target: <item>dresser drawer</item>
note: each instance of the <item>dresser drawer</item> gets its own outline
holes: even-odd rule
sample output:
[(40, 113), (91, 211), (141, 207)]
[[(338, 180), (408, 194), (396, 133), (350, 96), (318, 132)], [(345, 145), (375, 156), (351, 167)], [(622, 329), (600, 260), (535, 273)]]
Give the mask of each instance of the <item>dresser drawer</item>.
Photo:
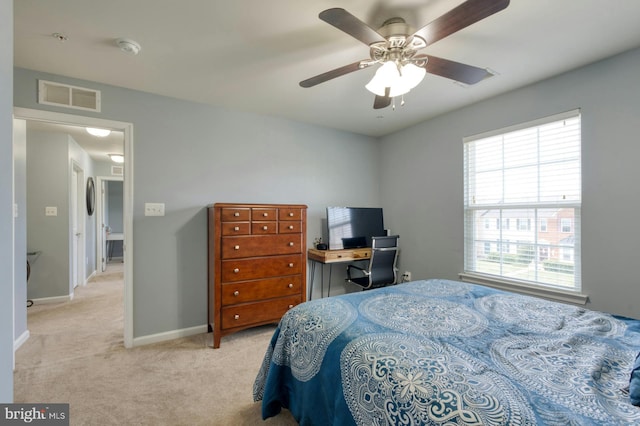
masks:
[(221, 231), (222, 235), (246, 235), (250, 234), (251, 226), (249, 222), (223, 222), (221, 225)]
[(259, 235), (249, 236), (227, 237), (222, 237), (222, 259), (232, 259), (250, 257), (297, 253), (302, 253), (302, 234), (286, 234), (284, 235)]
[(252, 208), (251, 212), (251, 216), (253, 221), (275, 221), (277, 218), (277, 209), (273, 208)]
[(248, 208), (222, 208), (220, 213), (222, 221), (249, 221), (251, 217), (251, 210)]
[(251, 225), (252, 234), (256, 235), (271, 234), (277, 234), (277, 222), (254, 221)]
[(300, 221), (302, 218), (302, 210), (298, 208), (279, 208), (278, 211), (278, 217), (280, 221), (287, 221), (291, 220), (296, 221)]
[(303, 265), (303, 255), (299, 254), (295, 255), (291, 255), (264, 257), (245, 259), (240, 259), (222, 260), (221, 274), (222, 282), (230, 282), (282, 276), (297, 274), (301, 273)]
[(222, 284), (222, 305), (225, 306), (241, 303), (252, 302), (279, 297), (295, 295), (300, 295), (301, 291), (301, 278), (299, 274), (290, 276), (250, 281)]
[(301, 295), (276, 299), (260, 302), (237, 305), (222, 308), (221, 323), (223, 329), (235, 328), (257, 323), (262, 323), (270, 321), (277, 322), (287, 311), (301, 302)]
[(283, 234), (288, 233), (301, 233), (302, 229), (302, 223), (299, 221), (281, 221), (279, 224), (279, 233)]

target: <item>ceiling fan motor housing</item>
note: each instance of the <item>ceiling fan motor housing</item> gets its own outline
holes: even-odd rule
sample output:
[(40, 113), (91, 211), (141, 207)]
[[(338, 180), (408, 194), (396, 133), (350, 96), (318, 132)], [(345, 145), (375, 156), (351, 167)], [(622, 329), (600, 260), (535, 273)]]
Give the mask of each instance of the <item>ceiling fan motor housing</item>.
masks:
[(408, 60), (413, 57), (417, 50), (421, 49), (427, 45), (422, 38), (415, 36), (411, 36), (411, 30), (408, 24), (401, 18), (391, 18), (385, 22), (378, 32), (385, 40), (370, 45), (370, 54), (372, 59), (378, 62), (384, 62), (389, 61), (402, 62)]

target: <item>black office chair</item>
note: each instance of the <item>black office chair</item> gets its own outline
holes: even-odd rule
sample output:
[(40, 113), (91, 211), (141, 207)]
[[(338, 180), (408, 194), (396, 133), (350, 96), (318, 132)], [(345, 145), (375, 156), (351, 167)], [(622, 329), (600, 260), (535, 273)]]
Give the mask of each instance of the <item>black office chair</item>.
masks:
[[(362, 268), (351, 264), (347, 266), (347, 276), (346, 281), (360, 286), (365, 290), (396, 284), (397, 280), (397, 272), (396, 263), (399, 249), (398, 242), (399, 235), (391, 236), (372, 237), (372, 248), (368, 268)], [(353, 272), (360, 276), (351, 276)]]

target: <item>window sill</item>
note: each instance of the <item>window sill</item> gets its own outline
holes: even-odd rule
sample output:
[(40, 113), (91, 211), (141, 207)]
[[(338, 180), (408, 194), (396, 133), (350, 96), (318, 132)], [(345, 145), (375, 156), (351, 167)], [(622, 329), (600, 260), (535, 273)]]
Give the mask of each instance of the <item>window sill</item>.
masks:
[(483, 285), (507, 291), (515, 292), (528, 295), (576, 305), (586, 305), (588, 299), (588, 295), (576, 292), (566, 291), (559, 289), (548, 287), (540, 287), (531, 285), (523, 282), (508, 280), (503, 278), (466, 272), (459, 274), (460, 279), (465, 282)]

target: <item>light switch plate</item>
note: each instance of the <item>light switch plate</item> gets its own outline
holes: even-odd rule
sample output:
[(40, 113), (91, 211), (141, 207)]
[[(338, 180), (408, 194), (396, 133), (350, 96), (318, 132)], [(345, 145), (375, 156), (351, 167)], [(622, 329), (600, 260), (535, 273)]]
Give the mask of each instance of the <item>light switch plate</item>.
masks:
[(57, 216), (57, 207), (51, 206), (47, 206), (49, 207), (45, 207), (45, 216)]
[(145, 208), (144, 212), (145, 216), (164, 216), (165, 214), (165, 204), (163, 203), (145, 203)]

